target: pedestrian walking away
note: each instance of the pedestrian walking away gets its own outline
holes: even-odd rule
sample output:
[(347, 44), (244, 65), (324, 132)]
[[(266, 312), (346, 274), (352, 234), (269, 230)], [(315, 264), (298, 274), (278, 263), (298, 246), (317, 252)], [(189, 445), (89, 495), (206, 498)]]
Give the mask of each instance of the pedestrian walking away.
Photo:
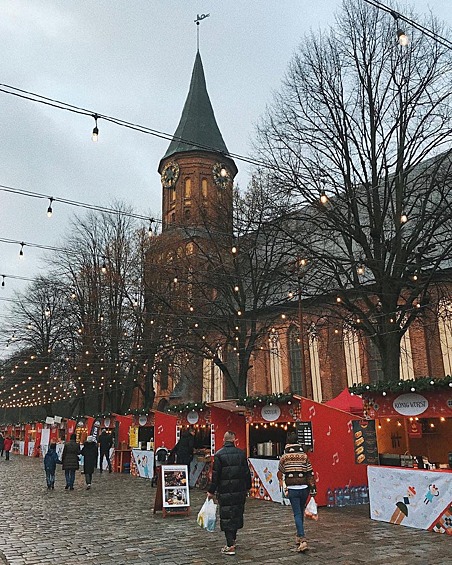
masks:
[(216, 495), (219, 504), (220, 526), (226, 537), (226, 545), (220, 551), (226, 555), (235, 555), (237, 531), (243, 527), (243, 517), (246, 498), (251, 486), (251, 476), (245, 452), (234, 445), (236, 437), (234, 431), (227, 431), (224, 436), (224, 446), (215, 453), (212, 472), (212, 478), (207, 495), (209, 499)]
[(51, 443), (45, 456), (44, 457), (44, 466), (46, 477), (47, 489), (53, 491), (55, 483), (56, 465), (62, 463), (58, 457), (56, 450), (56, 443)]
[(80, 449), (79, 445), (76, 441), (76, 434), (71, 434), (70, 441), (66, 443), (63, 449), (62, 457), (62, 461), (63, 469), (65, 472), (66, 484), (65, 489), (74, 490), (75, 475), (75, 471), (79, 469), (79, 461)]
[(1, 457), (3, 457), (4, 449), (4, 439), (5, 439), (2, 433), (0, 431), (0, 453)]
[(12, 447), (13, 443), (13, 441), (11, 437), (10, 436), (6, 436), (6, 437), (4, 440), (4, 444), (3, 446), (5, 454), (5, 458), (6, 460), (10, 460), (10, 451)]
[(104, 428), (98, 440), (100, 450), (100, 471), (102, 474), (103, 466), (103, 460), (105, 456), (107, 462), (109, 471), (111, 474), (112, 468), (110, 458), (110, 450), (113, 444), (113, 442), (111, 434), (108, 434)]
[(84, 458), (83, 460), (85, 481), (87, 490), (91, 489), (92, 482), (92, 478), (97, 464), (98, 456), (98, 448), (94, 438), (92, 435), (89, 435), (81, 451)]
[(293, 431), (287, 435), (287, 443), (285, 447), (284, 453), (279, 461), (278, 476), (280, 487), (287, 490), (287, 494), (293, 511), (297, 534), (296, 538), (297, 552), (305, 552), (308, 548), (304, 527), (304, 513), (309, 495), (316, 496), (316, 491), (315, 480), (311, 463), (303, 448), (298, 442), (297, 433)]
[(175, 463), (181, 465), (188, 465), (188, 471), (190, 471), (190, 464), (193, 458), (194, 444), (194, 437), (193, 433), (191, 429), (187, 429), (182, 431), (180, 439), (170, 452), (170, 461), (172, 455)]

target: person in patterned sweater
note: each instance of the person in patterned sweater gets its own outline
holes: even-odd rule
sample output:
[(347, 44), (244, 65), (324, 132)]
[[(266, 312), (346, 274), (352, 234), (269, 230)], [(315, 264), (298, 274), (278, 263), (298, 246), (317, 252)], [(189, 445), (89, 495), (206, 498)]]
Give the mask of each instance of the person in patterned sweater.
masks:
[(290, 501), (293, 512), (297, 532), (296, 541), (298, 552), (305, 552), (308, 548), (304, 528), (304, 512), (309, 495), (316, 496), (316, 491), (315, 480), (311, 463), (307, 455), (298, 441), (296, 432), (292, 432), (287, 435), (287, 443), (283, 454), (279, 462), (278, 474), (278, 478), (281, 488), (287, 489), (287, 495)]

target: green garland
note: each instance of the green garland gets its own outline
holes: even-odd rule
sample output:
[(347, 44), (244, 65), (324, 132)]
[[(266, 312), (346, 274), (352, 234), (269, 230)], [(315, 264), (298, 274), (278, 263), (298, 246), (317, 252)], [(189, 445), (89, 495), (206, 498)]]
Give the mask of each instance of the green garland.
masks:
[(148, 413), (145, 409), (141, 408), (143, 409), (130, 409), (125, 412), (125, 415), (129, 415), (142, 416), (140, 415), (147, 416), (148, 414)]
[(177, 413), (188, 412), (194, 410), (199, 410), (201, 411), (208, 407), (207, 406), (206, 402), (190, 402), (188, 403), (169, 406), (167, 409), (168, 412)]
[(443, 378), (422, 377), (415, 379), (395, 381), (383, 381), (372, 384), (366, 384), (360, 383), (354, 385), (348, 389), (350, 393), (358, 395), (374, 392), (379, 393), (383, 393), (414, 392), (436, 390), (441, 389), (452, 388), (452, 376), (449, 375)]
[(255, 407), (259, 404), (263, 405), (272, 404), (283, 404), (293, 400), (293, 393), (277, 393), (275, 394), (255, 396), (248, 396), (239, 398), (237, 402), (237, 406)]

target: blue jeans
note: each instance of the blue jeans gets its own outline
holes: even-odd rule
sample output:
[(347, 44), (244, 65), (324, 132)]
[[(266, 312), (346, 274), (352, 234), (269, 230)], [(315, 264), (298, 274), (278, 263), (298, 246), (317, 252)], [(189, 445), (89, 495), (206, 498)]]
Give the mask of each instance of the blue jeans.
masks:
[(75, 478), (75, 470), (73, 469), (69, 470), (65, 470), (65, 474), (66, 484), (67, 486), (72, 487), (74, 486)]
[(294, 489), (288, 488), (288, 497), (290, 501), (294, 516), (294, 518), (298, 537), (305, 537), (304, 526), (304, 512), (309, 494), (309, 488), (298, 489)]
[(55, 473), (54, 471), (46, 470), (46, 478), (47, 486), (50, 487), (54, 486), (55, 482)]

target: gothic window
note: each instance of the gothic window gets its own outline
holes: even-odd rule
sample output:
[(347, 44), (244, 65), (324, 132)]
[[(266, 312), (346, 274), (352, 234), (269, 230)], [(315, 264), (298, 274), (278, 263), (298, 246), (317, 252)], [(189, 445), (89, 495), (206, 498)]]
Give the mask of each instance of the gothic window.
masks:
[(439, 315), (438, 324), (440, 340), (440, 344), (444, 368), (445, 375), (452, 375), (452, 301), (444, 299), (441, 299), (439, 306)]
[(207, 198), (208, 192), (208, 186), (207, 179), (202, 179), (201, 186), (202, 197), (205, 199)]
[(270, 368), (271, 388), (271, 392), (274, 393), (283, 392), (282, 379), (282, 372), (280, 350), (280, 341), (278, 332), (273, 330), (270, 334), (269, 340), (270, 350)]
[(171, 223), (175, 223), (175, 214), (174, 211), (171, 215)]
[(185, 183), (185, 198), (188, 199), (191, 197), (191, 180), (190, 178), (186, 178)]
[(203, 359), (203, 380), (202, 395), (202, 399), (204, 402), (208, 402), (212, 400), (212, 361), (209, 359)]
[(346, 365), (347, 380), (348, 386), (362, 382), (360, 355), (359, 340), (359, 335), (357, 331), (346, 323), (343, 329), (343, 342)]
[[(223, 374), (219, 367), (214, 363), (212, 361), (213, 365), (213, 400), (222, 400), (224, 397), (224, 381)], [(218, 346), (216, 353), (219, 358), (222, 359), (222, 348)]]
[(290, 365), (291, 387), (292, 392), (299, 394), (302, 394), (302, 371), (301, 354), (298, 328), (294, 326), (290, 326), (288, 333), (289, 357)]
[(367, 341), (368, 365), (369, 375), (371, 383), (375, 383), (381, 381), (383, 377), (381, 357), (380, 353), (374, 341), (369, 338)]
[(413, 360), (410, 337), (408, 329), (403, 335), (400, 344), (400, 380), (409, 380), (414, 378), (414, 373)]
[(318, 345), (319, 337), (315, 326), (313, 323), (309, 329), (308, 337), (309, 341), (309, 352), (311, 373), (312, 385), (313, 400), (317, 402), (322, 402), (323, 399), (320, 370), (320, 365)]
[(175, 202), (176, 198), (176, 189), (174, 186), (171, 190), (171, 201), (174, 202)]
[(185, 209), (184, 213), (186, 221), (187, 220), (189, 220), (191, 216), (191, 212), (190, 209)]

